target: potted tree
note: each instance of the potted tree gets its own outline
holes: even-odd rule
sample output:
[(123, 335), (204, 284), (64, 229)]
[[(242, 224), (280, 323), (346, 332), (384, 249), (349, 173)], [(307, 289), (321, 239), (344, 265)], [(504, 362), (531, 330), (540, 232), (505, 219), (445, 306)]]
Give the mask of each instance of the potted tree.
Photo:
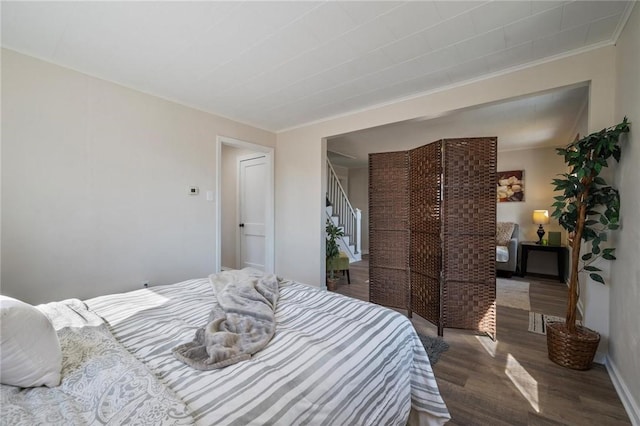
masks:
[(329, 276), (327, 279), (327, 286), (328, 290), (332, 291), (336, 290), (339, 279), (335, 277), (335, 263), (339, 256), (339, 248), (337, 240), (345, 235), (344, 234), (343, 230), (334, 224), (331, 220), (327, 220), (326, 225), (326, 261), (327, 269), (329, 272)]
[[(586, 271), (592, 280), (604, 284), (600, 269), (594, 263), (600, 259), (613, 260), (615, 248), (601, 248), (601, 244), (607, 240), (607, 231), (619, 229), (620, 196), (617, 190), (607, 184), (600, 174), (603, 169), (608, 166), (607, 160), (613, 156), (616, 161), (620, 161), (621, 149), (619, 145), (620, 135), (629, 131), (630, 124), (625, 117), (622, 122), (614, 126), (589, 135), (557, 150), (569, 167), (569, 172), (552, 181), (556, 191), (561, 191), (562, 195), (555, 197), (553, 217), (557, 218), (560, 224), (569, 234), (569, 243), (572, 249), (567, 311), (565, 323), (558, 322), (548, 324), (547, 329), (548, 354), (552, 361), (569, 368), (583, 370), (590, 368), (601, 336), (596, 332), (576, 324), (576, 315), (579, 292), (579, 283), (578, 276), (580, 272)], [(581, 250), (584, 246), (586, 252), (581, 255)]]

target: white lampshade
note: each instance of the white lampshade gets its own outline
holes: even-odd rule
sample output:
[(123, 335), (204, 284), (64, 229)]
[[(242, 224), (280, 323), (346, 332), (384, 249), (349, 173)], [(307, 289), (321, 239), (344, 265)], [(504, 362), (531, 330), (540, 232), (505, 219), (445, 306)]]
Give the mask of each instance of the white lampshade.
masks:
[(533, 223), (536, 224), (542, 225), (543, 224), (548, 224), (549, 222), (549, 215), (548, 210), (534, 210), (533, 213)]

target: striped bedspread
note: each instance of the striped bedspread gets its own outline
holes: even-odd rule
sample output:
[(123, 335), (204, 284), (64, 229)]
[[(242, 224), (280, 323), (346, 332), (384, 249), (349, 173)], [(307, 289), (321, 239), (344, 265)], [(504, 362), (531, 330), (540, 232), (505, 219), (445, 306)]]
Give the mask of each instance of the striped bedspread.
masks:
[(277, 327), (275, 336), (267, 347), (248, 360), (219, 370), (204, 371), (196, 370), (178, 361), (171, 353), (172, 347), (192, 340), (195, 330), (205, 323), (215, 297), (207, 279), (200, 279), (121, 294), (103, 296), (86, 301), (88, 306), (107, 321), (113, 334), (128, 350), (141, 360), (188, 405), (199, 425), (323, 424), (332, 425), (406, 425), (411, 409), (413, 421), (416, 414), (421, 424), (441, 425), (450, 417), (439, 392), (426, 353), (410, 322), (394, 311), (292, 282), (282, 282), (276, 315)]

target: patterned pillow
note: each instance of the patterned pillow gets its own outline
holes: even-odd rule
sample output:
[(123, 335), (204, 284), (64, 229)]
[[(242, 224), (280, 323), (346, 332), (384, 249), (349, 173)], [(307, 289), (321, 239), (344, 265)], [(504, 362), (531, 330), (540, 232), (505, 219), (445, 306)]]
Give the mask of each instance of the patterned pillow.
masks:
[(509, 222), (497, 222), (496, 227), (496, 244), (499, 246), (507, 246), (510, 240), (513, 233), (515, 227), (515, 223)]

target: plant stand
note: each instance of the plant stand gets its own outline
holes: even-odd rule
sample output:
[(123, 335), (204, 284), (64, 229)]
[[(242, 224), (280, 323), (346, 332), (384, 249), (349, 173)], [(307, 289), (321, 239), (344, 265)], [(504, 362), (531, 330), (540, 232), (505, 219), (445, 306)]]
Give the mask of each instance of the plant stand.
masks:
[(565, 324), (560, 322), (552, 322), (547, 324), (547, 337), (548, 355), (549, 359), (558, 364), (565, 367), (577, 370), (586, 370), (590, 369), (594, 357), (600, 340), (600, 334), (585, 327), (577, 326), (575, 333), (569, 333)]

